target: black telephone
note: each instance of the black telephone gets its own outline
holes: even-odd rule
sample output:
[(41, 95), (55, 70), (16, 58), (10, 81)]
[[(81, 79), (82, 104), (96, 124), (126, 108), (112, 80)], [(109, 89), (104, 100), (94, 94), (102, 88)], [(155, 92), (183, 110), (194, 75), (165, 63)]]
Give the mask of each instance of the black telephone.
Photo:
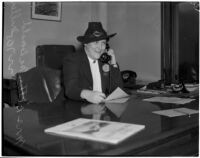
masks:
[(141, 87), (137, 87), (136, 84), (136, 80), (137, 76), (136, 72), (129, 70), (125, 70), (121, 72), (122, 80), (123, 80), (123, 84), (124, 88), (137, 89)]
[(102, 63), (107, 63), (111, 60), (111, 56), (107, 54), (107, 52), (109, 49), (110, 48), (108, 43), (106, 43), (106, 52), (102, 53), (102, 54), (99, 59)]
[(137, 76), (136, 72), (129, 70), (125, 70), (121, 72), (122, 78), (124, 83), (131, 82), (135, 82), (135, 80)]

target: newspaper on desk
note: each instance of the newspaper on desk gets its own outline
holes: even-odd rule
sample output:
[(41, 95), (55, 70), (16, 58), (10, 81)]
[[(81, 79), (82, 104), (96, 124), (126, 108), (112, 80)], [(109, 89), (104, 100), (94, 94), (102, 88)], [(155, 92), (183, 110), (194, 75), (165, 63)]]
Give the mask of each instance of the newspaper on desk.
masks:
[(89, 140), (102, 142), (112, 144), (117, 144), (131, 136), (134, 135), (139, 132), (145, 128), (145, 125), (135, 124), (116, 122), (107, 121), (99, 120), (87, 119), (83, 118), (79, 118), (53, 127), (46, 129), (45, 128), (45, 132), (54, 135), (69, 137), (71, 137), (75, 139), (84, 139)]
[(159, 96), (161, 97), (154, 97), (143, 99), (143, 101), (156, 102), (167, 103), (180, 104), (184, 104), (189, 103), (195, 100), (196, 99), (186, 98), (172, 97), (165, 97)]

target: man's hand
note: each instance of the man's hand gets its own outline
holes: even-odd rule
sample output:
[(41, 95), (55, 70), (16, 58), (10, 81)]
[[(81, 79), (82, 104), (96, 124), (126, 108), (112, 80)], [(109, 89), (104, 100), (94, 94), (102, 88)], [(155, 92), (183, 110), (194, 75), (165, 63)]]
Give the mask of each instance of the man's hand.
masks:
[(85, 99), (89, 102), (96, 104), (98, 104), (104, 102), (106, 97), (105, 94), (97, 91), (87, 90), (82, 90), (80, 95), (81, 97), (81, 98)]
[(113, 49), (109, 49), (107, 53), (107, 54), (111, 56), (111, 60), (110, 63), (111, 65), (115, 65), (116, 64), (116, 60), (114, 50)]

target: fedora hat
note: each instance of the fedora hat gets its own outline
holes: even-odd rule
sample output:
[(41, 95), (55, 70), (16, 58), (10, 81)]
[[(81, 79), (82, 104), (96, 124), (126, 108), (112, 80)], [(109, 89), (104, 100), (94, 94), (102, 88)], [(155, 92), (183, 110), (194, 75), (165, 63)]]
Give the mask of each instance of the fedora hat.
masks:
[(88, 43), (101, 40), (105, 39), (108, 40), (112, 37), (116, 35), (116, 33), (109, 35), (108, 36), (106, 32), (103, 28), (101, 22), (89, 22), (88, 25), (88, 27), (84, 35), (85, 36), (79, 36), (78, 35), (77, 40), (80, 42), (85, 44)]

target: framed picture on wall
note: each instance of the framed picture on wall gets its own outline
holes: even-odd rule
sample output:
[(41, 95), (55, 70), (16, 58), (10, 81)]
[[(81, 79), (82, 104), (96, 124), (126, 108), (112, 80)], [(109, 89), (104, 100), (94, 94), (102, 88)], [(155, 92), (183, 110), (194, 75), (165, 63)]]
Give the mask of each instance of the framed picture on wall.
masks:
[(57, 21), (61, 21), (61, 2), (32, 2), (31, 11), (31, 17), (34, 19), (48, 20)]

